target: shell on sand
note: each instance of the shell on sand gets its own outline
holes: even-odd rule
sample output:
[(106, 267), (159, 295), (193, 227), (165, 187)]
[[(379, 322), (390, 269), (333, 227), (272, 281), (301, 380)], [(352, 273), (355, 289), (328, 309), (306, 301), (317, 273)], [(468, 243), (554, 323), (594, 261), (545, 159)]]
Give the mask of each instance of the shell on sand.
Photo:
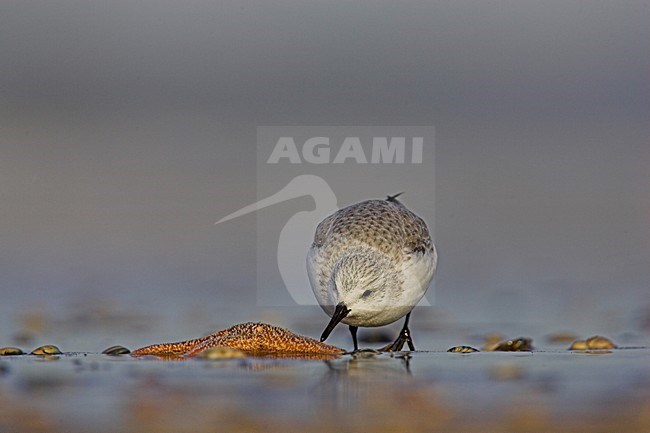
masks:
[(617, 346), (608, 338), (596, 335), (589, 338), (585, 340), (580, 340), (574, 341), (568, 350), (607, 350), (617, 348)]
[(241, 350), (249, 355), (272, 355), (279, 356), (296, 355), (301, 356), (322, 355), (327, 356), (344, 354), (344, 350), (337, 347), (323, 343), (309, 337), (301, 336), (283, 328), (263, 323), (254, 323), (250, 322), (236, 325), (226, 329), (202, 338), (172, 343), (165, 343), (148, 346), (133, 351), (131, 355), (136, 356), (150, 355), (168, 357), (195, 357), (204, 350), (215, 347), (228, 347)]

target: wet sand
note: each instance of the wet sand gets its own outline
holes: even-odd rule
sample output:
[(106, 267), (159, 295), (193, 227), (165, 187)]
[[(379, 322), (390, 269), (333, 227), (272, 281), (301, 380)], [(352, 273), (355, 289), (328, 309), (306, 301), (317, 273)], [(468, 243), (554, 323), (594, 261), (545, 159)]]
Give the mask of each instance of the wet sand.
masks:
[[(294, 432), (368, 431), (383, 432), (426, 431), (463, 432), (576, 432), (650, 432), (650, 352), (645, 334), (629, 338), (617, 350), (590, 352), (567, 351), (568, 344), (533, 340), (533, 352), (503, 352), (447, 353), (445, 349), (409, 353), (345, 355), (330, 360), (258, 357), (212, 360), (208, 359), (164, 360), (153, 357), (110, 356), (97, 353), (71, 353), (61, 346), (63, 355), (45, 356), (24, 355), (0, 357), (0, 431), (15, 432), (144, 432), (266, 432), (271, 431)], [(437, 331), (434, 335), (418, 328), (413, 330), (419, 347), (439, 347), (449, 341), (459, 344), (476, 343), (460, 338), (453, 332)], [(345, 333), (338, 332), (333, 343), (347, 344)], [(463, 333), (478, 336), (476, 330)]]

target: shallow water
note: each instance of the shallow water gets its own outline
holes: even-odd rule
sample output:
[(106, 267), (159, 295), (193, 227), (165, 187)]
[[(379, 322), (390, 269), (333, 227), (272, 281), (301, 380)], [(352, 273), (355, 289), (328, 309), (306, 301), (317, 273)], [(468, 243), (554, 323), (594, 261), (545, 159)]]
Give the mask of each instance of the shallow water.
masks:
[[(102, 347), (90, 352), (67, 352), (59, 357), (43, 358), (30, 355), (0, 358), (0, 431), (41, 432), (59, 431), (74, 432), (154, 431), (158, 432), (257, 431), (480, 431), (650, 431), (650, 351), (647, 333), (620, 333), (610, 336), (622, 348), (593, 354), (566, 351), (567, 344), (552, 344), (542, 336), (557, 329), (539, 329), (495, 324), (463, 325), (415, 320), (412, 329), (419, 352), (354, 357), (347, 355), (332, 361), (264, 358), (170, 361), (99, 355)], [(147, 321), (133, 335), (116, 332), (126, 326), (118, 321), (98, 332), (99, 325), (78, 329), (68, 323), (68, 334), (47, 333), (48, 343), (56, 344), (64, 351), (100, 344), (124, 344), (135, 350), (134, 340), (144, 344), (166, 341), (167, 329), (155, 320)], [(479, 348), (487, 331), (509, 332), (508, 337), (532, 336), (535, 352), (482, 352), (470, 354), (446, 353), (447, 348), (465, 343)], [(321, 330), (309, 315), (282, 316), (292, 330), (314, 336)], [(348, 332), (341, 326), (328, 342), (346, 347), (350, 343)]]

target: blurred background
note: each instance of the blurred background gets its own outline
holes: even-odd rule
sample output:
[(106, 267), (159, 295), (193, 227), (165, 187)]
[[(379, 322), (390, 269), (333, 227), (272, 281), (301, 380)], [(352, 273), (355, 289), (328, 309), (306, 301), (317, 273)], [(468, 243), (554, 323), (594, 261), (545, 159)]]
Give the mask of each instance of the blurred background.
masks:
[[(125, 345), (188, 337), (238, 322), (262, 319), (291, 326), (290, 316), (317, 317), (315, 325), (297, 330), (318, 335), (327, 319), (317, 307), (273, 307), (257, 305), (255, 214), (216, 227), (213, 222), (257, 200), (256, 127), (263, 125), (434, 125), (436, 133), (435, 185), (412, 184), (406, 203), (432, 224), (440, 256), (434, 307), (424, 307), (415, 322), (437, 317), (455, 323), (507, 323), (550, 331), (566, 327), (581, 332), (634, 332), (649, 326), (650, 254), (650, 4), (646, 1), (475, 1), (360, 4), (244, 1), (3, 1), (0, 10), (0, 341), (29, 341), (31, 334), (70, 339), (69, 350), (98, 350), (118, 336)], [(287, 216), (304, 209), (307, 202), (298, 200), (282, 205)], [(376, 196), (358, 187), (348, 202)], [(99, 341), (83, 337), (86, 332), (104, 333)]]

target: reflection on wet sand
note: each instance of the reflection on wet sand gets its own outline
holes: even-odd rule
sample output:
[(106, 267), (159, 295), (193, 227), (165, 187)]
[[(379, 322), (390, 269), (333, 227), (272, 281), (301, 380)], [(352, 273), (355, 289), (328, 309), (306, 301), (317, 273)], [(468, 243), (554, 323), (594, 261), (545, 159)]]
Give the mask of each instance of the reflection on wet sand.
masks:
[(379, 386), (390, 387), (398, 383), (407, 388), (412, 385), (410, 366), (410, 355), (398, 357), (391, 354), (383, 354), (373, 351), (363, 351), (331, 361), (323, 361), (327, 368), (318, 382), (312, 389), (311, 395), (319, 399), (322, 403), (323, 410), (339, 416), (344, 413), (348, 415), (364, 411), (366, 402), (372, 401)]
[(480, 352), (467, 356), (444, 352), (382, 353), (367, 351), (316, 361), (286, 357), (259, 357), (198, 359), (182, 362), (139, 361), (129, 356), (66, 353), (56, 362), (39, 362), (40, 357), (26, 355), (3, 358), (0, 371), (0, 431), (42, 432), (121, 431), (192, 432), (261, 432), (272, 431), (295, 432), (361, 431), (392, 432), (412, 431), (479, 432), (491, 431), (518, 432), (646, 431), (650, 424), (650, 371), (645, 367), (649, 349), (616, 350), (607, 357), (589, 357), (569, 351), (539, 352), (526, 356), (513, 352)]
[[(146, 376), (137, 379), (134, 385), (138, 391), (128, 397), (129, 422), (131, 429), (162, 432), (197, 431), (265, 432), (270, 431), (296, 432), (369, 431), (384, 432), (425, 431), (442, 427), (456, 414), (430, 383), (419, 382), (412, 377), (409, 366), (410, 358), (407, 354), (390, 354), (362, 353), (319, 362), (308, 362), (283, 359), (251, 358), (225, 363), (188, 363), (192, 365), (219, 366), (217, 371), (224, 371), (231, 379), (206, 383), (187, 376), (187, 380), (170, 382), (166, 375)], [(255, 371), (253, 376), (246, 372)]]
[[(150, 355), (131, 357), (124, 346), (111, 346), (118, 342), (130, 344), (145, 337), (132, 338), (113, 330), (108, 334), (83, 334), (99, 349), (110, 347), (106, 354), (95, 352), (67, 352), (57, 355), (28, 355), (35, 346), (53, 342), (63, 349), (77, 348), (76, 334), (66, 340), (58, 333), (42, 335), (20, 355), (0, 357), (0, 431), (41, 432), (58, 431), (75, 432), (154, 431), (162, 433), (227, 431), (232, 432), (306, 432), (355, 431), (392, 432), (417, 431), (472, 432), (569, 432), (650, 431), (650, 371), (647, 367), (649, 335), (638, 332), (629, 336), (611, 331), (611, 337), (624, 348), (595, 351), (568, 351), (565, 334), (547, 341), (548, 329), (510, 329), (502, 325), (500, 335), (489, 335), (496, 343), (512, 341), (506, 347), (524, 349), (525, 339), (505, 339), (522, 334), (536, 338), (534, 352), (504, 352), (446, 353), (450, 346), (467, 342), (480, 348), (490, 327), (420, 329), (421, 342), (432, 351), (384, 353), (368, 350), (350, 354), (339, 349), (334, 353), (285, 351), (306, 338), (266, 324), (243, 324), (197, 340), (151, 346)], [(268, 353), (258, 350), (271, 340), (276, 331), (285, 336)], [(307, 335), (315, 330), (289, 322)], [(182, 362), (161, 362), (162, 356)], [(8, 346), (5, 355), (17, 352)], [(580, 336), (595, 335), (596, 330)], [(196, 350), (196, 356), (185, 355)]]

